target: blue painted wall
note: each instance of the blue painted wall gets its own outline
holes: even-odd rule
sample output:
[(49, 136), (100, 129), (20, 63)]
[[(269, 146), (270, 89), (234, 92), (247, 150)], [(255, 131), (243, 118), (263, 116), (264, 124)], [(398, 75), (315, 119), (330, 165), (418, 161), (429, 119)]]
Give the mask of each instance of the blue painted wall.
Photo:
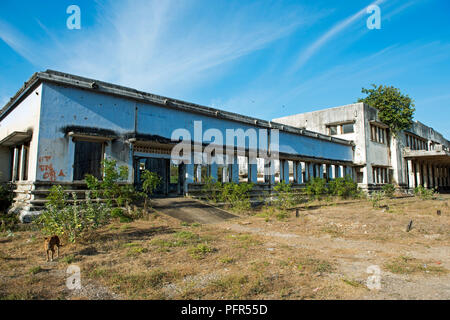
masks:
[[(61, 130), (66, 126), (81, 126), (112, 130), (119, 134), (132, 133), (135, 129), (135, 114), (137, 106), (137, 131), (141, 134), (156, 135), (170, 139), (173, 131), (178, 128), (188, 129), (194, 139), (194, 121), (202, 121), (203, 133), (209, 129), (218, 129), (226, 137), (225, 129), (260, 129), (254, 126), (193, 113), (147, 104), (105, 94), (47, 83), (43, 87), (40, 123), (38, 159), (42, 168), (38, 168), (37, 180), (49, 180), (50, 164), (57, 181), (72, 181), (73, 171), (74, 144)], [(293, 134), (280, 131), (280, 152), (305, 156), (339, 160), (352, 161), (352, 147), (350, 146)], [(132, 158), (129, 150), (129, 145), (120, 140), (107, 147), (105, 151), (106, 155), (117, 159), (120, 164), (128, 165), (130, 169), (130, 180), (132, 180)]]

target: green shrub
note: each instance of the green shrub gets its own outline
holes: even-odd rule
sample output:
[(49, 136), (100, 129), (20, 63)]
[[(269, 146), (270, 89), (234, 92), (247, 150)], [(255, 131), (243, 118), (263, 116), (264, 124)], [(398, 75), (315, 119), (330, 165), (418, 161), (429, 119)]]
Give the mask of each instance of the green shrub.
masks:
[(78, 201), (76, 193), (71, 193), (74, 201), (71, 205), (68, 200), (68, 196), (64, 191), (63, 186), (57, 185), (51, 188), (49, 196), (47, 197), (48, 201), (45, 206), (45, 210), (42, 213), (34, 222), (41, 227), (41, 231), (46, 235), (52, 235), (65, 236), (70, 242), (74, 242), (85, 232), (99, 227), (109, 222), (110, 216), (110, 207), (106, 204), (99, 201), (99, 198), (95, 201), (91, 200), (89, 190), (85, 194), (86, 198), (85, 201)]
[(394, 185), (392, 184), (385, 184), (384, 186), (383, 184), (382, 190), (385, 196), (390, 198), (393, 197), (396, 189)]
[(309, 180), (306, 186), (306, 194), (310, 197), (314, 198), (319, 199), (325, 195), (328, 194), (328, 189), (326, 184), (326, 180), (322, 178), (317, 177)]
[(246, 210), (250, 209), (251, 205), (250, 200), (250, 192), (253, 187), (253, 183), (236, 183), (230, 182), (232, 183), (226, 183), (222, 185), (221, 189), (221, 193), (219, 197), (220, 200), (229, 203), (230, 207), (236, 210)]
[(1, 183), (0, 186), (0, 214), (5, 213), (10, 206), (11, 206), (13, 199), (13, 193), (10, 185), (5, 183)]
[(278, 207), (283, 209), (287, 209), (291, 207), (295, 204), (295, 196), (292, 190), (292, 185), (288, 184), (283, 181), (275, 185), (274, 189), (277, 193), (277, 196), (274, 202), (274, 204)]
[(436, 192), (432, 189), (428, 189), (424, 187), (421, 185), (420, 185), (414, 189), (414, 194), (419, 197), (423, 200), (428, 200), (432, 199), (436, 196)]
[(199, 244), (195, 247), (193, 247), (188, 250), (189, 253), (193, 258), (198, 259), (203, 259), (207, 254), (212, 252), (216, 250), (205, 244)]
[(205, 178), (204, 184), (202, 188), (202, 192), (206, 195), (207, 200), (214, 202), (217, 202), (223, 199), (221, 197), (223, 189), (223, 185), (222, 183), (217, 181), (213, 178), (209, 176)]
[(85, 182), (87, 183), (88, 189), (92, 191), (94, 197), (105, 199), (110, 208), (115, 203), (119, 206), (127, 205), (143, 195), (136, 191), (132, 185), (128, 184), (120, 184), (120, 182), (126, 181), (128, 177), (128, 166), (121, 166), (117, 168), (117, 161), (112, 159), (106, 159), (102, 161), (103, 174), (103, 178), (100, 180), (93, 176), (88, 174), (85, 178)]
[(328, 194), (332, 196), (338, 196), (342, 198), (354, 198), (358, 197), (361, 191), (358, 188), (358, 186), (348, 174), (344, 179), (340, 177), (332, 180), (328, 183)]
[(151, 196), (161, 183), (161, 177), (157, 174), (148, 170), (144, 170), (141, 174), (141, 180), (143, 181), (142, 186), (142, 188), (147, 195)]
[(369, 200), (371, 201), (373, 208), (379, 208), (380, 206), (380, 202), (384, 197), (384, 193), (379, 191), (378, 191), (371, 193)]

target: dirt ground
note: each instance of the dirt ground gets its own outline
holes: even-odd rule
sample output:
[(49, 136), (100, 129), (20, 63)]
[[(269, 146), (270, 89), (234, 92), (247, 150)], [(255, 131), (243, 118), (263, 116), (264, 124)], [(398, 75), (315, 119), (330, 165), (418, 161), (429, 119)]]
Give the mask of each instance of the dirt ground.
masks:
[[(0, 234), (0, 298), (5, 299), (450, 299), (450, 195), (440, 195), (436, 200), (424, 200), (413, 198), (385, 199), (383, 208), (373, 208), (369, 201), (361, 200), (310, 204), (299, 208), (297, 218), (294, 210), (284, 212), (268, 207), (261, 208), (248, 213), (240, 213), (239, 217), (214, 224), (187, 223), (162, 214), (152, 213), (149, 218), (128, 223), (114, 222), (75, 244), (64, 243), (60, 257), (53, 262), (46, 262), (41, 235), (38, 231), (17, 231), (13, 235)], [(66, 284), (69, 264), (80, 267), (81, 289), (69, 289)], [(380, 288), (376, 287), (378, 274), (369, 273), (370, 270), (379, 270)], [(412, 219), (412, 229), (407, 233), (406, 228)]]

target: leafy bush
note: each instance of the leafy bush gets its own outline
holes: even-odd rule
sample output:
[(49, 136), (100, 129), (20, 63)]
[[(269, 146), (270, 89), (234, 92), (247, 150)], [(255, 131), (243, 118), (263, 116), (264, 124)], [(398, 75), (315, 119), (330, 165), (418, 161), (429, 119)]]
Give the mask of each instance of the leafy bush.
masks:
[(233, 209), (238, 210), (246, 210), (250, 209), (251, 205), (250, 200), (250, 192), (253, 187), (253, 183), (235, 183), (226, 183), (221, 186), (221, 193), (219, 197), (220, 200), (228, 203)]
[(208, 200), (214, 202), (220, 201), (222, 197), (221, 197), (223, 189), (223, 187), (222, 183), (217, 181), (211, 177), (206, 177), (204, 184), (202, 188), (202, 192), (206, 195), (207, 199)]
[(384, 193), (379, 191), (378, 191), (371, 193), (369, 200), (371, 201), (373, 208), (379, 208), (380, 206), (380, 202), (384, 197)]
[(424, 187), (421, 185), (420, 185), (414, 189), (414, 194), (419, 197), (423, 200), (428, 200), (434, 198), (436, 193), (433, 189), (428, 189)]
[(160, 184), (161, 182), (161, 177), (157, 174), (148, 170), (144, 170), (141, 174), (141, 179), (143, 182), (142, 187), (145, 193), (150, 197)]
[(328, 193), (328, 189), (326, 184), (326, 180), (322, 178), (317, 177), (309, 180), (306, 186), (306, 193), (309, 197), (316, 198), (320, 198), (327, 194)]
[(274, 203), (277, 207), (284, 209), (287, 209), (291, 207), (295, 204), (295, 196), (292, 190), (292, 185), (288, 184), (283, 181), (275, 185), (274, 190), (278, 193)]
[(333, 196), (338, 196), (344, 198), (354, 198), (358, 197), (361, 192), (358, 188), (357, 183), (353, 181), (353, 179), (348, 175), (347, 174), (345, 178), (340, 178), (340, 177), (330, 181), (328, 185), (328, 193)]
[(73, 202), (72, 206), (68, 200), (68, 195), (64, 191), (63, 186), (57, 185), (50, 188), (50, 193), (47, 199), (49, 200), (46, 204), (46, 208), (38, 218), (34, 222), (41, 227), (41, 231), (47, 235), (56, 235), (66, 237), (71, 242), (75, 242), (84, 233), (90, 230), (95, 229), (107, 223), (110, 218), (110, 208), (106, 203), (102, 203), (98, 198), (94, 201), (91, 200), (89, 190), (85, 194), (86, 198), (85, 201), (78, 201), (76, 193), (72, 193)]
[(0, 213), (5, 213), (12, 203), (13, 199), (13, 193), (10, 185), (5, 183), (1, 183), (0, 186)]
[(104, 198), (110, 207), (114, 202), (119, 206), (127, 205), (142, 195), (136, 192), (133, 186), (128, 184), (120, 184), (120, 182), (126, 181), (128, 177), (128, 166), (121, 166), (117, 168), (117, 161), (112, 159), (106, 159), (102, 161), (103, 171), (103, 179), (99, 180), (95, 177), (91, 175), (86, 175), (85, 180), (89, 189), (93, 192), (94, 197)]
[(390, 198), (393, 197), (396, 189), (394, 185), (392, 184), (385, 184), (384, 186), (383, 184), (382, 190), (385, 196)]

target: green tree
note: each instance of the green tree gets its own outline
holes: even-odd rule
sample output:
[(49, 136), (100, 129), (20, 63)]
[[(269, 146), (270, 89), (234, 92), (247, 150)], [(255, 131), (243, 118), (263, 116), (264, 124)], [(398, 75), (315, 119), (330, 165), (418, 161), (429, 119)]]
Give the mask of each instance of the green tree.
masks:
[(360, 98), (357, 102), (363, 102), (379, 110), (379, 117), (382, 122), (389, 126), (391, 132), (395, 135), (400, 131), (411, 128), (413, 116), (415, 109), (414, 101), (407, 95), (402, 94), (399, 89), (392, 86), (386, 86), (373, 84), (371, 89), (362, 88), (362, 93), (367, 94), (366, 98)]

